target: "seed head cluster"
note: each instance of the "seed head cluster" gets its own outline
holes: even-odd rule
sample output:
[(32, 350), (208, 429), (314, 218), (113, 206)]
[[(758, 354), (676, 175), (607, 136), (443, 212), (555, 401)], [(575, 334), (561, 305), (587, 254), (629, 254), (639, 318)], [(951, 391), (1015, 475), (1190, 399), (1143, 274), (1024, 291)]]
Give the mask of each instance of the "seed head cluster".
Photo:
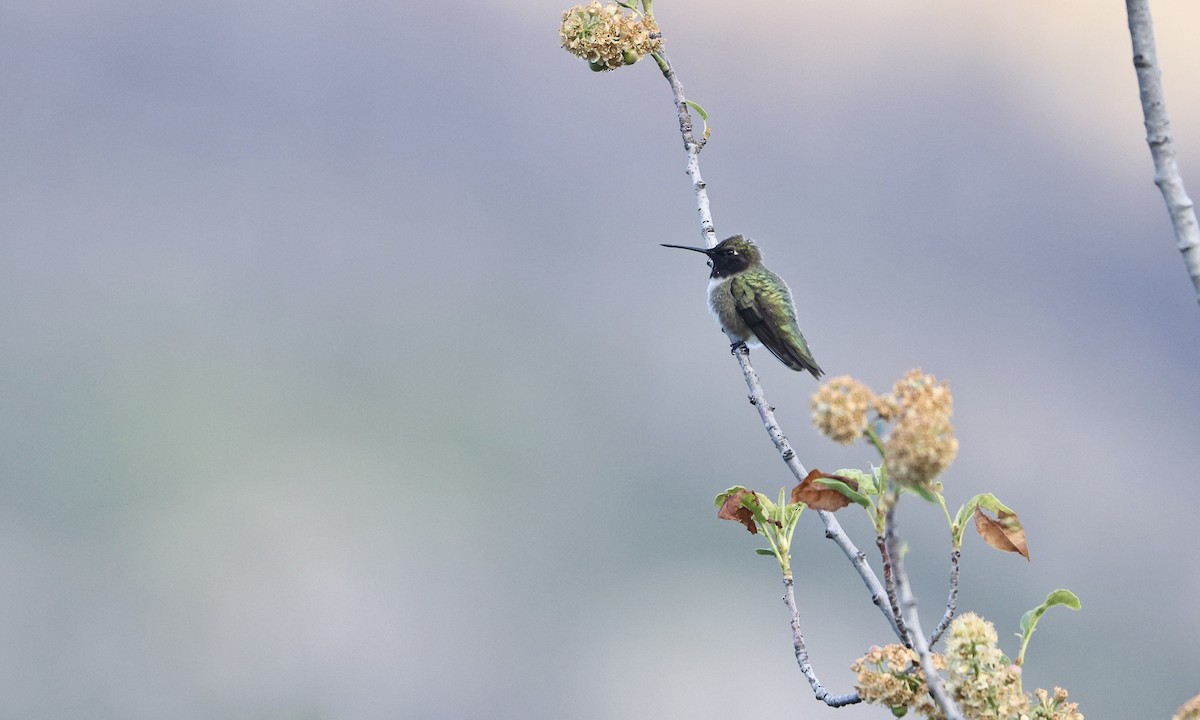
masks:
[[(968, 613), (956, 618), (951, 625), (944, 655), (932, 654), (935, 668), (946, 671), (945, 688), (967, 720), (1085, 720), (1076, 703), (1068, 702), (1066, 690), (1057, 687), (1052, 693), (1038, 688), (1032, 697), (1022, 691), (1021, 671), (999, 650), (994, 625), (973, 613)], [(901, 645), (893, 644), (882, 648), (873, 647), (850, 667), (857, 675), (856, 688), (864, 701), (890, 708), (897, 717), (913, 711), (916, 716), (936, 720), (943, 720), (944, 716), (931, 698), (915, 652)], [(1180, 709), (1174, 720), (1200, 720), (1200, 697)], [(1194, 714), (1186, 714), (1190, 706)]]
[(953, 407), (953, 401), (948, 384), (918, 370), (913, 370), (895, 384), (889, 403), (894, 403), (897, 410), (895, 427), (885, 444), (886, 462), (890, 478), (901, 485), (931, 488), (934, 479), (952, 463), (957, 454), (958, 446), (950, 419)]
[(946, 657), (949, 672), (946, 688), (966, 717), (988, 720), (1010, 720), (1029, 716), (1029, 698), (1022, 689), (1020, 668), (1012, 663), (997, 647), (997, 635), (993, 624), (973, 613), (968, 613), (954, 619), (947, 642)]
[(823, 434), (838, 443), (848, 444), (863, 437), (870, 427), (870, 412), (880, 421), (893, 423), (892, 431), (883, 444), (889, 477), (903, 486), (932, 488), (934, 479), (952, 463), (957, 453), (958, 445), (950, 418), (953, 410), (953, 400), (948, 384), (915, 369), (896, 382), (891, 393), (876, 395), (864, 384), (847, 375), (833, 378), (821, 385), (813, 396), (811, 404), (813, 425)]
[(947, 383), (939, 383), (936, 377), (923, 373), (918, 369), (912, 369), (893, 386), (892, 397), (902, 412), (940, 413), (948, 417), (953, 411), (953, 399)]
[(882, 421), (889, 422), (897, 418), (900, 413), (900, 407), (898, 402), (892, 394), (886, 394), (873, 396), (872, 401), (872, 408)]
[(824, 434), (836, 442), (843, 444), (850, 444), (862, 437), (867, 428), (868, 420), (868, 410), (872, 407), (873, 394), (867, 386), (847, 375), (843, 375), (831, 379), (821, 385), (813, 396), (811, 403), (813, 424)]
[(646, 54), (661, 50), (662, 43), (658, 28), (653, 18), (624, 12), (615, 4), (602, 5), (597, 0), (585, 5), (577, 5), (564, 12), (560, 32), (561, 45), (573, 54), (587, 60), (592, 70), (603, 71), (613, 70), (635, 62)]
[[(1030, 716), (1031, 720), (1084, 720), (1083, 714), (1079, 712), (1077, 703), (1067, 701), (1068, 693), (1064, 688), (1056, 687), (1052, 694), (1045, 690), (1040, 688), (1035, 691), (1035, 697), (1038, 704), (1031, 708)], [(1175, 720), (1200, 720), (1200, 703), (1197, 703), (1194, 709), (1196, 714), (1191, 716), (1176, 716)]]
[[(930, 696), (928, 688), (915, 651), (898, 644), (893, 644), (883, 647), (874, 646), (850, 667), (857, 674), (856, 689), (865, 702), (876, 704), (891, 708), (896, 712), (903, 708), (911, 709), (925, 717), (941, 719), (943, 715)], [(932, 655), (935, 668), (944, 669), (945, 664), (941, 656), (936, 653)]]
[[(1200, 695), (1197, 695), (1182, 706), (1174, 716), (1172, 720), (1200, 720)], [(1065, 698), (1065, 690), (1064, 692), (1064, 700)]]

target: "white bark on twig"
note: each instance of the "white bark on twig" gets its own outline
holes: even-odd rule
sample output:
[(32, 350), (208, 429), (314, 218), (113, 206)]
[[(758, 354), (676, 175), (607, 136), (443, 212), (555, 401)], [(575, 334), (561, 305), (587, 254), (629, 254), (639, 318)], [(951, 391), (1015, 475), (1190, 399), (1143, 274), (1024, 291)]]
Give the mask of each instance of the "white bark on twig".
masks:
[(1179, 249), (1200, 303), (1200, 232), (1193, 203), (1187, 194), (1176, 160), (1176, 153), (1163, 91), (1148, 0), (1126, 0), (1128, 21), (1133, 51), (1133, 61), (1137, 75), (1148, 142), (1155, 167), (1155, 184), (1160, 188), (1170, 216)]
[(671, 87), (677, 111), (681, 133), (688, 158), (686, 171), (692, 181), (693, 189), (696, 196), (703, 242), (706, 247), (714, 247), (717, 243), (705, 184), (700, 173), (698, 156), (704, 144), (703, 140), (699, 141), (695, 138), (691, 115), (683, 91), (682, 85), (664, 53), (660, 52), (654, 56)]

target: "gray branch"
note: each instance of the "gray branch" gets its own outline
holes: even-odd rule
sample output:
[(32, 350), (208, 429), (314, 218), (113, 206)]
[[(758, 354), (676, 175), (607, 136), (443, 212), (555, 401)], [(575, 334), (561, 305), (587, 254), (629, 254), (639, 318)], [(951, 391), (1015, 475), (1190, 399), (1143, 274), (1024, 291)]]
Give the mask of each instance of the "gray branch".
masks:
[(784, 600), (790, 610), (794, 649), (797, 662), (801, 671), (808, 680), (817, 700), (824, 702), (831, 707), (840, 707), (861, 702), (861, 696), (856, 692), (839, 696), (832, 695), (820, 682), (809, 660), (805, 642), (800, 625), (799, 613), (794, 596), (794, 582), (792, 577), (784, 577), (785, 591)]
[(1155, 184), (1160, 188), (1170, 216), (1179, 249), (1200, 303), (1200, 232), (1193, 203), (1187, 194), (1176, 160), (1176, 153), (1163, 91), (1148, 0), (1126, 0), (1128, 23), (1133, 47), (1133, 62), (1137, 75), (1148, 142), (1155, 167)]
[(695, 139), (692, 120), (682, 86), (665, 53), (660, 51), (653, 56), (671, 87), (676, 107), (681, 133), (688, 158), (686, 173), (690, 176), (697, 201), (697, 206), (704, 245), (710, 248), (717, 244), (706, 187), (701, 175), (699, 165), (699, 154), (705, 142)]
[(959, 583), (959, 570), (961, 550), (955, 548), (951, 554), (951, 566), (947, 604), (945, 612), (940, 622), (935, 628), (928, 641), (930, 647), (935, 646), (955, 616)]
[(884, 576), (884, 582), (891, 612), (896, 621), (896, 630), (901, 640), (907, 647), (911, 647), (908, 640), (908, 631), (900, 611), (898, 596), (896, 590), (893, 568), (886, 542), (885, 536), (877, 534), (876, 541), (880, 552)]
[(934, 666), (929, 646), (921, 628), (916, 599), (912, 592), (899, 548), (900, 543), (896, 532), (895, 505), (899, 498), (897, 493), (890, 498), (892, 503), (887, 512), (886, 519), (887, 526), (885, 535), (892, 562), (902, 615), (909, 631), (910, 646), (916, 652), (931, 695), (948, 720), (964, 720), (961, 712), (946, 692), (940, 676)]
[[(672, 89), (681, 132), (688, 157), (687, 173), (691, 178), (696, 197), (703, 238), (707, 247), (715, 246), (716, 240), (705, 183), (700, 175), (698, 155), (703, 146), (694, 136), (692, 122), (682, 85), (665, 54), (660, 52), (655, 55), (655, 59)], [(784, 461), (798, 481), (803, 480), (807, 473), (779, 427), (771, 406), (767, 403), (757, 376), (749, 360), (749, 353), (744, 344), (735, 345), (735, 352), (750, 392), (750, 400), (757, 408), (764, 426)], [(826, 537), (834, 541), (851, 562), (869, 590), (873, 603), (883, 612), (894, 632), (901, 636), (895, 616), (891, 613), (883, 586), (866, 561), (865, 556), (848, 537), (832, 513), (817, 511), (826, 528)]]

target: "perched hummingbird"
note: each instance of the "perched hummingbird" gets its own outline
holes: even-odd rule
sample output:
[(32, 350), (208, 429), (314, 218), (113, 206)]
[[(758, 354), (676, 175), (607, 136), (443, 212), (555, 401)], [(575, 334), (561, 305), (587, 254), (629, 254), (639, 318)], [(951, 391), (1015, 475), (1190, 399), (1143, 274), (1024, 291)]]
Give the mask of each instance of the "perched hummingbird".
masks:
[(710, 310), (723, 332), (743, 343), (760, 343), (792, 370), (809, 372), (817, 379), (824, 373), (816, 363), (798, 325), (793, 297), (785, 281), (763, 265), (759, 249), (752, 241), (740, 235), (733, 235), (710, 249), (668, 244), (662, 246), (689, 250), (707, 254), (711, 269), (708, 294)]

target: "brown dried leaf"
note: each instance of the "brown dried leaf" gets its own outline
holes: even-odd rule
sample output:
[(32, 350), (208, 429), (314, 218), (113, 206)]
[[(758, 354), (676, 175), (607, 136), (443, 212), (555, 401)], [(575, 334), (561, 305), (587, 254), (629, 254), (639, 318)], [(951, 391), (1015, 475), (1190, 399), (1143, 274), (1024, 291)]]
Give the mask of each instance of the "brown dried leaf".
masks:
[(745, 526), (753, 536), (758, 533), (753, 515), (750, 510), (741, 504), (741, 498), (752, 493), (744, 490), (739, 490), (727, 496), (717, 514), (718, 519), (733, 520)]
[(1030, 557), (1026, 541), (1024, 529), (1016, 514), (1007, 512), (1003, 510), (998, 510), (998, 519), (994, 519), (989, 516), (980, 508), (976, 508), (974, 516), (976, 530), (988, 545), (1001, 551), (1018, 553), (1029, 561)]
[(819, 479), (833, 479), (844, 483), (854, 490), (858, 491), (858, 482), (845, 476), (825, 473), (815, 468), (791, 491), (791, 501), (796, 502), (802, 502), (812, 509), (833, 512), (849, 505), (852, 501), (841, 493), (834, 489), (814, 482)]

